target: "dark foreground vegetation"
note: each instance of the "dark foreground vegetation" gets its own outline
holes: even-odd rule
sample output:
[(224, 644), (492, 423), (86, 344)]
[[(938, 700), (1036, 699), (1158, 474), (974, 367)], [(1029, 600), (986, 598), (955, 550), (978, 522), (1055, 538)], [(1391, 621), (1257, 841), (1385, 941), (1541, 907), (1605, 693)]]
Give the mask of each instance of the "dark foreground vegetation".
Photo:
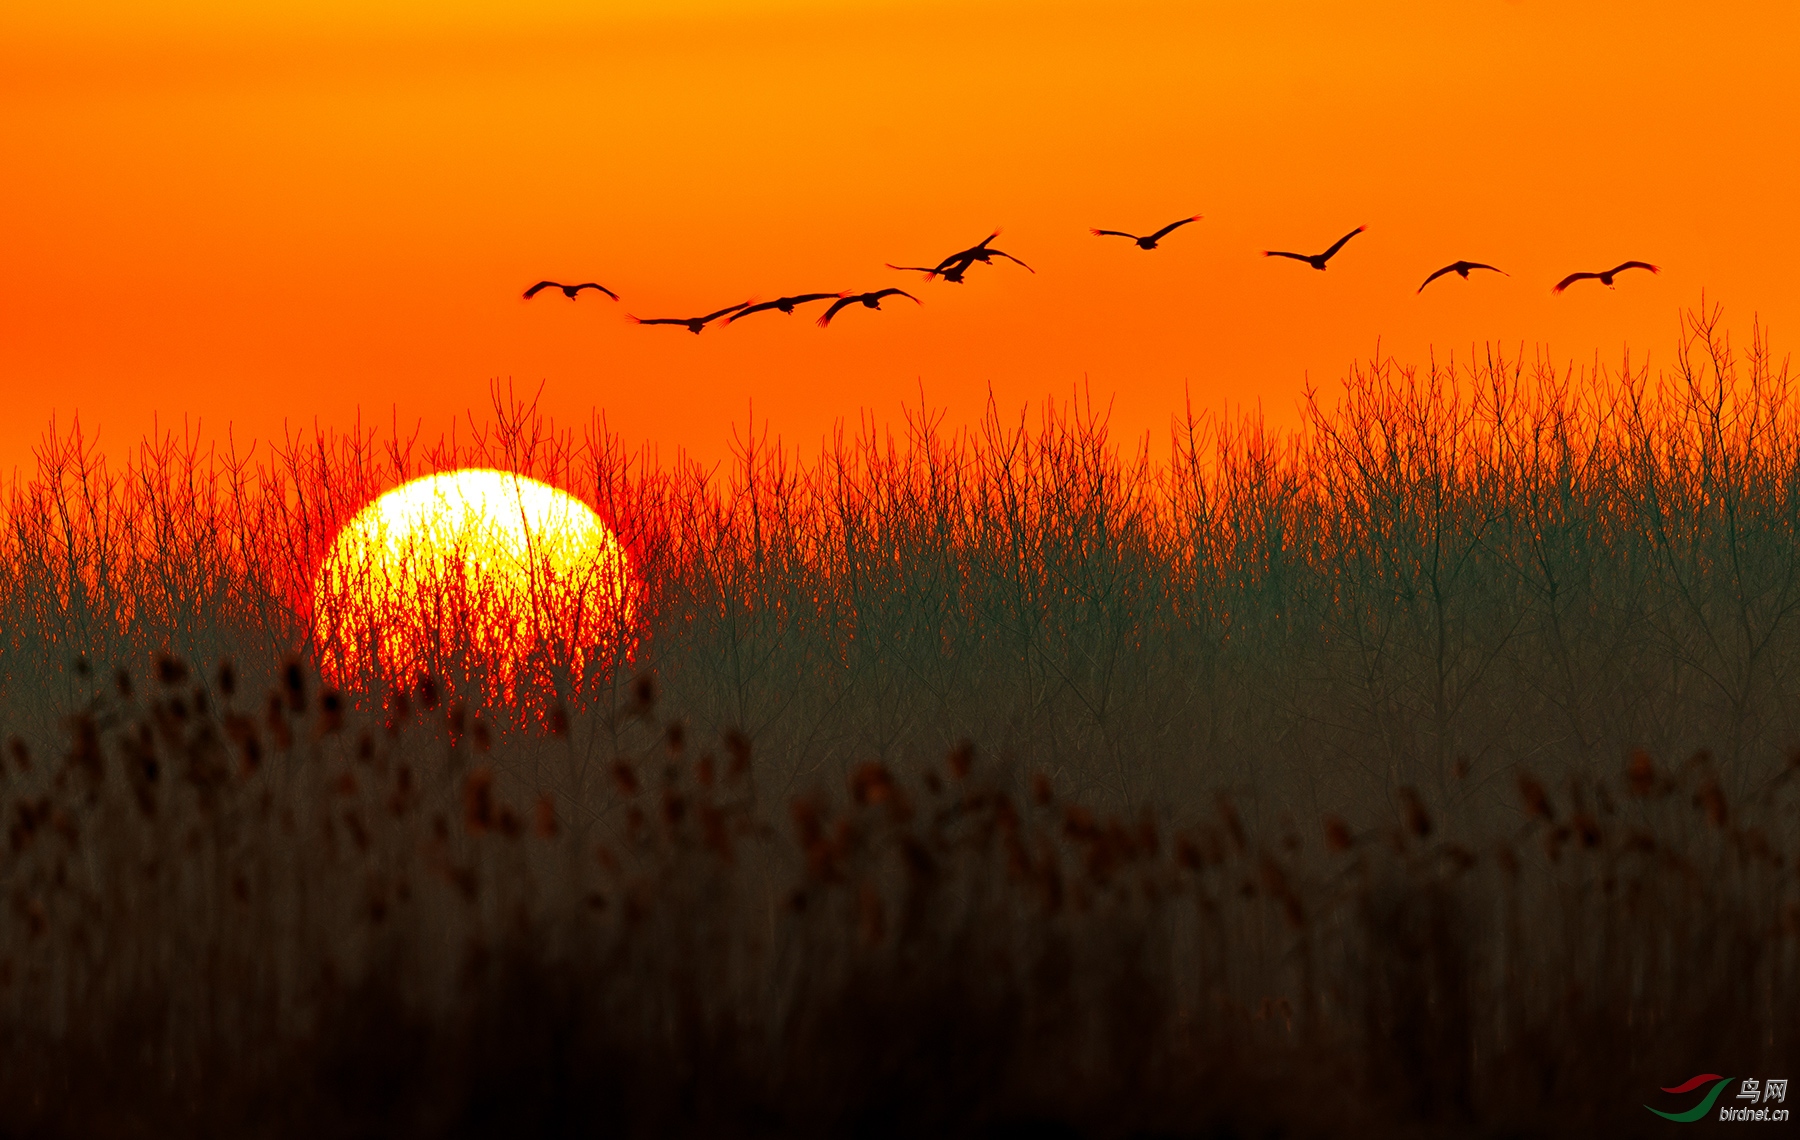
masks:
[[(626, 457), (598, 426), (580, 442), (506, 404), (486, 432), (427, 451), (361, 434), (239, 456), (161, 439), (116, 471), (72, 433), (47, 436), (37, 475), (12, 487), (0, 573), (0, 1135), (1587, 1135), (1651, 1133), (1659, 1089), (1701, 1072), (1786, 1078), (1799, 1054), (1800, 408), (1761, 338), (1737, 353), (1712, 316), (1691, 319), (1669, 369), (1573, 373), (1488, 356), (1474, 368), (1370, 366), (1291, 438), (1242, 420), (1184, 420), (1168, 462), (1122, 455), (1086, 411), (951, 436), (920, 415), (905, 438), (843, 437), (810, 464), (756, 438), (726, 474)], [(429, 678), (317, 678), (334, 651), (311, 636), (308, 583), (323, 543), (371, 495), (412, 474), (477, 463), (520, 470), (581, 493), (628, 541), (643, 582), (618, 654), (575, 676), (549, 643), (513, 697), (447, 636)]]
[(1613, 779), (1576, 780), (1554, 795), (1529, 774), (1517, 778), (1522, 827), (1445, 835), (1429, 803), (1403, 787), (1397, 824), (1360, 833), (1335, 816), (1252, 835), (1229, 796), (1183, 828), (1151, 809), (1125, 819), (1061, 798), (1047, 777), (994, 764), (965, 746), (903, 778), (877, 761), (855, 767), (840, 793), (794, 797), (778, 821), (754, 792), (749, 742), (689, 740), (680, 721), (661, 721), (646, 679), (627, 746), (604, 766), (606, 807), (580, 821), (520, 772), (566, 766), (581, 751), (576, 729), (497, 742), (431, 686), (391, 696), (385, 718), (348, 715), (299, 671), (262, 701), (243, 701), (233, 680), (198, 685), (171, 659), (146, 693), (121, 674), (55, 758), (13, 749), (10, 782), (47, 767), (43, 794), (8, 797), (7, 934), (0, 942), (0, 1131), (13, 1135), (867, 1135), (1088, 1135), (1627, 1134), (1651, 1131), (1641, 1103), (1708, 1057), (1718, 1072), (1785, 1072), (1800, 1032), (1800, 919), (1791, 849), (1795, 765), (1746, 803), (1728, 802), (1705, 754), (1670, 772), (1641, 752)]

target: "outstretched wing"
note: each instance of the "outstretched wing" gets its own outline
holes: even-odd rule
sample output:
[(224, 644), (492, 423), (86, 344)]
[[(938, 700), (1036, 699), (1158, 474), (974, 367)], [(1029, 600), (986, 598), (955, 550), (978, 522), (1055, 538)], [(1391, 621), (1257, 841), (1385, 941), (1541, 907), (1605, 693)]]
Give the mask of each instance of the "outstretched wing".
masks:
[(1333, 256), (1353, 237), (1366, 230), (1366, 226), (1359, 226), (1339, 239), (1320, 256), (1321, 260), (1328, 260)]
[(1602, 274), (1591, 272), (1577, 272), (1569, 275), (1553, 286), (1552, 293), (1560, 293), (1572, 284), (1582, 279), (1598, 279)]
[(1023, 261), (1008, 253), (994, 249), (990, 249), (986, 251), (993, 256), (1003, 257), (1025, 268), (1029, 271), (1035, 274), (1035, 270)]
[(562, 288), (560, 283), (548, 280), (544, 280), (535, 284), (526, 290), (523, 294), (524, 299), (528, 300), (532, 298), (539, 292), (546, 288)]
[(1127, 232), (1095, 228), (1091, 228), (1089, 232), (1095, 236), (1121, 236), (1135, 241), (1139, 240), (1138, 236)]
[(1443, 267), (1431, 273), (1424, 281), (1416, 292), (1422, 293), (1424, 287), (1443, 275), (1457, 271), (1463, 263), (1457, 262)]
[(955, 252), (938, 263), (937, 270), (941, 272), (959, 262), (963, 262), (965, 268), (984, 253), (990, 252), (987, 247), (999, 235), (1000, 231), (996, 230), (974, 246)]
[(1201, 215), (1195, 215), (1170, 223), (1149, 236), (1152, 242), (1157, 241), (1179, 227), (1201, 219)]
[(619, 298), (618, 295), (611, 290), (596, 282), (586, 282), (572, 287), (577, 291), (584, 289), (593, 289), (603, 293), (616, 302)]
[(748, 305), (735, 311), (726, 319), (725, 323), (729, 324), (755, 313), (778, 308), (781, 300), (777, 300)]
[(1627, 261), (1614, 268), (1611, 273), (1616, 274), (1626, 269), (1633, 268), (1639, 268), (1646, 269), (1654, 273), (1660, 273), (1660, 268), (1653, 264), (1640, 261)]
[(747, 301), (721, 309), (696, 319), (702, 323), (708, 323), (720, 317), (749, 307), (751, 303)]
[(1282, 257), (1310, 263), (1311, 256), (1285, 251), (1263, 250), (1262, 255), (1266, 257)]
[(932, 267), (896, 265), (892, 263), (884, 263), (888, 268), (903, 271), (917, 271), (925, 274), (929, 277), (935, 277), (941, 273), (943, 269)]
[(914, 270), (924, 273), (929, 280), (941, 277), (952, 283), (960, 282), (962, 277), (977, 259), (978, 255), (965, 252), (949, 259), (935, 267), (909, 266), (897, 266), (889, 264), (890, 268), (905, 270)]
[(639, 325), (673, 325), (686, 326), (690, 324), (690, 319), (682, 318), (639, 318), (631, 314), (627, 314), (628, 319)]
[(841, 297), (829, 307), (816, 323), (821, 328), (827, 327), (835, 315), (844, 308), (850, 305), (860, 303), (863, 295), (848, 294)]
[(915, 301), (916, 305), (923, 303), (915, 296), (900, 289), (891, 287), (880, 290), (875, 293), (870, 295), (877, 299), (883, 298), (888, 296), (897, 295), (902, 296)]
[(791, 307), (819, 300), (840, 297), (839, 293), (810, 293), (780, 297), (774, 300), (750, 305), (741, 309), (727, 317), (725, 323), (729, 324), (754, 313), (781, 308), (785, 305)]
[(1476, 269), (1484, 269), (1500, 273), (1503, 275), (1511, 276), (1507, 272), (1496, 267), (1485, 263), (1463, 262), (1461, 264), (1467, 269), (1471, 270)]

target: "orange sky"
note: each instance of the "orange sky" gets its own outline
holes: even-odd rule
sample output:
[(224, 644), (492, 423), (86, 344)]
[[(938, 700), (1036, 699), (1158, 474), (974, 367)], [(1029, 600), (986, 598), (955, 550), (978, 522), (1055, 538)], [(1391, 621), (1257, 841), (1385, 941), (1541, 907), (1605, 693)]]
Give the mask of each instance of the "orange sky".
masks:
[[(1007, 408), (1089, 381), (1123, 432), (1165, 434), (1186, 389), (1200, 406), (1257, 402), (1288, 423), (1306, 376), (1328, 385), (1376, 345), (1409, 359), (1485, 341), (1548, 346), (1558, 358), (1615, 360), (1625, 341), (1666, 360), (1679, 309), (1708, 292), (1741, 327), (1759, 311), (1782, 346), (1799, 315), (1795, 45), (1800, 11), (1793, 3), (1371, 2), (1064, 4), (692, 0), (592, 3), (57, 3), (0, 11), (0, 371), (11, 413), (0, 421), (0, 471), (22, 463), (50, 415), (78, 412), (116, 448), (185, 415), (256, 438), (299, 424), (421, 418), (434, 433), (508, 376), (562, 419), (602, 410), (627, 439), (719, 458), (751, 405), (789, 440), (812, 445), (837, 417), (894, 416), (919, 393), (960, 422), (976, 414), (990, 384)], [(623, 314), (688, 316), (755, 295), (915, 285), (926, 306), (849, 311), (828, 331), (773, 313), (701, 335), (629, 325)], [(887, 271), (882, 262), (934, 260), (999, 226), (1004, 247), (1038, 268), (977, 267), (960, 288)], [(1087, 234), (1089, 225), (1145, 230), (1195, 211), (1206, 216), (1151, 253)], [(520, 301), (520, 288), (543, 276), (601, 280), (625, 297)], [(1358, 223), (1369, 226), (1324, 273), (1257, 255), (1265, 247), (1318, 250)], [(1551, 296), (1557, 277), (1632, 257), (1666, 269)], [(1427, 271), (1460, 257), (1496, 262), (1513, 276), (1443, 280), (1414, 296)]]

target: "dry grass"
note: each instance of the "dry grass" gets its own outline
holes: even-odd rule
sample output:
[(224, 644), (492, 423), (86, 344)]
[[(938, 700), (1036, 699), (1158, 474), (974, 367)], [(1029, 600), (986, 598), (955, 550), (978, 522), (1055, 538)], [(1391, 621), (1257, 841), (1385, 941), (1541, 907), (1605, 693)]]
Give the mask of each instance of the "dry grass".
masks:
[(1709, 756), (1665, 772), (1641, 752), (1616, 779), (1572, 780), (1560, 794), (1521, 777), (1522, 826), (1447, 834), (1422, 794), (1402, 787), (1397, 824), (1359, 834), (1342, 821), (1257, 835), (1223, 794), (1203, 822), (1176, 830), (1156, 811), (1124, 819), (1060, 797), (1042, 772), (1023, 780), (965, 747), (905, 778), (876, 761), (856, 767), (842, 794), (795, 797), (778, 825), (751, 793), (748, 741), (695, 742), (646, 701), (596, 795), (571, 796), (588, 721), (564, 735), (493, 737), (427, 692), (393, 698), (387, 718), (342, 710), (304, 678), (251, 702), (168, 661), (158, 682), (101, 700), (76, 719), (63, 757), (9, 756), (5, 936), (0, 938), (0, 1107), (15, 1135), (234, 1134), (977, 1134), (1039, 1120), (1099, 1135), (1286, 1129), (1338, 1136), (1400, 1127), (1563, 1134), (1642, 1131), (1633, 1113), (1655, 1079), (1715, 1058), (1730, 1071), (1777, 1068), (1795, 1055), (1800, 918), (1791, 850), (1796, 764), (1749, 802), (1728, 801)]
[[(243, 458), (160, 441), (115, 475), (74, 435), (47, 437), (37, 478), (13, 488), (0, 576), (0, 715), (10, 740), (0, 790), (0, 1134), (995, 1133), (1032, 1124), (1100, 1134), (1635, 1132), (1654, 1088), (1700, 1070), (1785, 1075), (1800, 1020), (1800, 896), (1795, 879), (1800, 429), (1785, 372), (1758, 337), (1740, 359), (1711, 314), (1691, 318), (1672, 369), (1568, 374), (1499, 358), (1416, 371), (1376, 361), (1289, 439), (1241, 421), (1187, 419), (1169, 464), (1121, 455), (1085, 408), (952, 436), (919, 415), (905, 438), (842, 436), (810, 465), (756, 437), (725, 476), (624, 455), (600, 425), (579, 441), (502, 402), (492, 431), (424, 450), (362, 432)], [(312, 564), (337, 522), (400, 477), (471, 462), (512, 468), (579, 491), (625, 535), (647, 583), (635, 665), (576, 677), (544, 660), (532, 702), (490, 708), (491, 678), (447, 643), (433, 681), (319, 690), (304, 604)]]

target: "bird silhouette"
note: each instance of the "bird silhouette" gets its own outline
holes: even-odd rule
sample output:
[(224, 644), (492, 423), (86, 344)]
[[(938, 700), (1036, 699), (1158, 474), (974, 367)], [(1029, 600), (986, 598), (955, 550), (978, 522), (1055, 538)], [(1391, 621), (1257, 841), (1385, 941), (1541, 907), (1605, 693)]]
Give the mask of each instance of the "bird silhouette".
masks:
[(1093, 228), (1089, 231), (1096, 236), (1122, 236), (1133, 240), (1138, 247), (1146, 251), (1155, 249), (1161, 239), (1179, 227), (1201, 219), (1202, 215), (1194, 215), (1171, 223), (1151, 234), (1142, 236), (1121, 231)]
[(1023, 261), (1008, 253), (991, 247), (990, 243), (998, 236), (1000, 231), (996, 230), (976, 245), (952, 255), (940, 262), (938, 267), (941, 272), (951, 268), (959, 267), (964, 271), (976, 262), (991, 264), (994, 257), (1003, 257), (1025, 268), (1035, 274), (1035, 270)]
[(903, 296), (922, 304), (917, 297), (897, 288), (888, 288), (875, 291), (856, 294), (845, 293), (818, 319), (817, 324), (821, 327), (827, 327), (835, 315), (844, 308), (860, 303), (866, 308), (879, 310), (881, 298), (895, 295)]
[(989, 247), (991, 243), (1001, 232), (997, 230), (976, 245), (947, 256), (934, 267), (914, 266), (903, 266), (887, 263), (889, 268), (906, 271), (924, 272), (928, 279), (939, 277), (950, 283), (961, 283), (968, 269), (976, 263), (991, 264), (994, 257), (1004, 257), (1035, 273), (1033, 268), (1009, 253)]
[(1552, 293), (1560, 293), (1573, 283), (1585, 279), (1598, 279), (1604, 286), (1613, 287), (1615, 275), (1627, 269), (1634, 268), (1646, 269), (1654, 273), (1660, 273), (1660, 268), (1653, 264), (1636, 260), (1625, 262), (1609, 270), (1598, 272), (1579, 272), (1570, 274), (1553, 287)]
[(1439, 277), (1451, 272), (1455, 272), (1466, 281), (1472, 269), (1486, 269), (1510, 276), (1506, 272), (1488, 264), (1460, 260), (1435, 271), (1426, 278), (1417, 291), (1422, 293), (1423, 288)]
[(707, 324), (714, 320), (748, 307), (749, 302), (745, 302), (725, 308), (703, 316), (688, 318), (641, 318), (628, 314), (628, 318), (638, 325), (668, 325), (685, 327), (694, 334), (699, 334)]
[(947, 269), (939, 267), (907, 266), (885, 263), (888, 268), (904, 271), (916, 271), (925, 274), (928, 279), (942, 276), (945, 281), (952, 283), (962, 283), (968, 265), (974, 263), (972, 261)]
[(1285, 251), (1263, 250), (1264, 257), (1284, 257), (1308, 263), (1315, 269), (1322, 271), (1326, 268), (1326, 264), (1352, 237), (1366, 230), (1366, 226), (1359, 226), (1345, 235), (1324, 252), (1316, 255), (1307, 255)]
[(815, 301), (842, 297), (841, 293), (810, 293), (780, 297), (770, 301), (747, 305), (727, 317), (725, 323), (729, 324), (757, 312), (777, 310), (790, 316), (798, 305)]
[(539, 292), (547, 288), (560, 289), (568, 299), (574, 300), (582, 289), (593, 289), (605, 294), (615, 302), (619, 299), (617, 294), (596, 282), (587, 282), (576, 284), (565, 284), (548, 280), (543, 280), (530, 287), (523, 294), (524, 299), (530, 300)]

